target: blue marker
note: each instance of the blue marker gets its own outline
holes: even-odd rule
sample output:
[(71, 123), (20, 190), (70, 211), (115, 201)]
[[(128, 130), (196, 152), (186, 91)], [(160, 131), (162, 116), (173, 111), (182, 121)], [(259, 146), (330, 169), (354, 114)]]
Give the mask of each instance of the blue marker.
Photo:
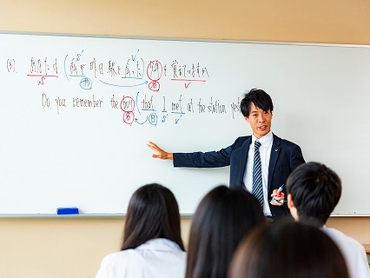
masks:
[[(283, 190), (284, 186), (284, 184), (282, 184), (277, 191), (277, 195), (278, 197)], [(271, 200), (272, 203), (274, 200), (280, 203), (282, 203), (285, 201), (283, 200), (275, 200), (275, 198), (274, 196)]]
[(69, 207), (67, 208), (57, 208), (57, 215), (74, 215), (79, 214), (79, 209), (76, 207)]

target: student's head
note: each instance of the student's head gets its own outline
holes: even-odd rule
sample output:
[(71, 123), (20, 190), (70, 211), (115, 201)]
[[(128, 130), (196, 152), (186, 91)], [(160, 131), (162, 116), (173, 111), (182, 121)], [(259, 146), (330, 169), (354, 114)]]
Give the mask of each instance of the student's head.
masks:
[(267, 225), (261, 206), (255, 197), (246, 191), (241, 189), (231, 189), (225, 186), (218, 186), (205, 195), (199, 204), (193, 216), (189, 239), (186, 276), (188, 278), (199, 278), (226, 277), (229, 265), (234, 251), (237, 245), (243, 237), (245, 235), (258, 225)]
[(324, 225), (337, 204), (341, 196), (341, 181), (338, 175), (334, 171), (322, 164), (315, 162), (308, 162), (297, 167), (289, 176), (286, 183), (288, 206), (293, 217), (297, 220), (309, 223), (318, 227), (320, 227)]
[(273, 103), (271, 98), (264, 90), (260, 89), (253, 89), (246, 93), (240, 104), (241, 111), (245, 119), (250, 125), (252, 129), (254, 135), (259, 138), (267, 134), (271, 129), (271, 124), (273, 107)]
[(323, 277), (328, 278), (348, 278), (349, 276), (345, 261), (340, 251), (336, 245), (326, 234), (316, 227), (297, 222), (285, 222), (283, 221), (255, 230), (245, 239), (241, 243), (235, 253), (230, 268), (230, 278), (264, 278), (268, 277), (281, 278), (319, 278)]
[(184, 250), (183, 242), (181, 238), (180, 223), (180, 218), (178, 205), (174, 195), (168, 188), (155, 183), (144, 185), (135, 191), (130, 200), (128, 207), (124, 232), (124, 237), (121, 250), (135, 248), (147, 241), (156, 238), (165, 238), (173, 241), (179, 245)]

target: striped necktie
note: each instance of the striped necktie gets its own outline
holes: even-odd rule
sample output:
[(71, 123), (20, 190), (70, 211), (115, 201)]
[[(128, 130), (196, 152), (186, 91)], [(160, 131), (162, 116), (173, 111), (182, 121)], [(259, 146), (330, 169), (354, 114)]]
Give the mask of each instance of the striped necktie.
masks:
[(254, 151), (253, 172), (253, 180), (252, 178), (253, 184), (252, 189), (252, 193), (257, 199), (260, 203), (263, 208), (264, 202), (263, 192), (262, 179), (262, 172), (260, 154), (259, 150), (261, 145), (261, 143), (256, 140), (254, 146)]

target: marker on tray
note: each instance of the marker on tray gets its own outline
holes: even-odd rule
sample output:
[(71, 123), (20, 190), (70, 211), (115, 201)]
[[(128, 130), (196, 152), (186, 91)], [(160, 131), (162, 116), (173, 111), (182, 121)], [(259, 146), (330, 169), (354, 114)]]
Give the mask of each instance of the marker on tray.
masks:
[[(284, 185), (283, 183), (279, 188), (276, 193), (276, 196), (280, 196), (282, 191), (283, 191)], [(276, 200), (275, 197), (273, 197), (270, 202), (276, 201), (280, 203), (284, 203), (284, 200)]]

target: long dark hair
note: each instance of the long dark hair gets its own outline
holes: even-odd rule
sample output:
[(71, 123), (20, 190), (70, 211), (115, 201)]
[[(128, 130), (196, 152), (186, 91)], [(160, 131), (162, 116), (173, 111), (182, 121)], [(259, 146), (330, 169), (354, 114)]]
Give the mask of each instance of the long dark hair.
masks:
[(193, 217), (189, 239), (186, 274), (186, 278), (218, 278), (226, 277), (228, 269), (233, 253), (241, 239), (246, 234), (256, 226), (262, 224), (267, 225), (262, 209), (256, 198), (245, 190), (239, 189), (229, 188), (225, 186), (218, 186), (209, 192), (201, 201)]
[(283, 278), (319, 278), (323, 277), (328, 278), (349, 278), (347, 266), (340, 250), (330, 237), (316, 227), (298, 222), (289, 222), (283, 221), (281, 222), (257, 229), (241, 242), (233, 258), (230, 268), (230, 278), (264, 278), (268, 277)]
[(121, 250), (123, 250), (135, 248), (147, 241), (156, 238), (163, 238), (171, 240), (179, 245), (182, 250), (185, 250), (184, 247), (181, 236), (180, 223), (180, 217), (178, 205), (174, 195), (169, 189), (157, 183), (145, 185), (136, 190), (130, 200), (128, 207), (125, 226), (124, 229), (124, 236)]

